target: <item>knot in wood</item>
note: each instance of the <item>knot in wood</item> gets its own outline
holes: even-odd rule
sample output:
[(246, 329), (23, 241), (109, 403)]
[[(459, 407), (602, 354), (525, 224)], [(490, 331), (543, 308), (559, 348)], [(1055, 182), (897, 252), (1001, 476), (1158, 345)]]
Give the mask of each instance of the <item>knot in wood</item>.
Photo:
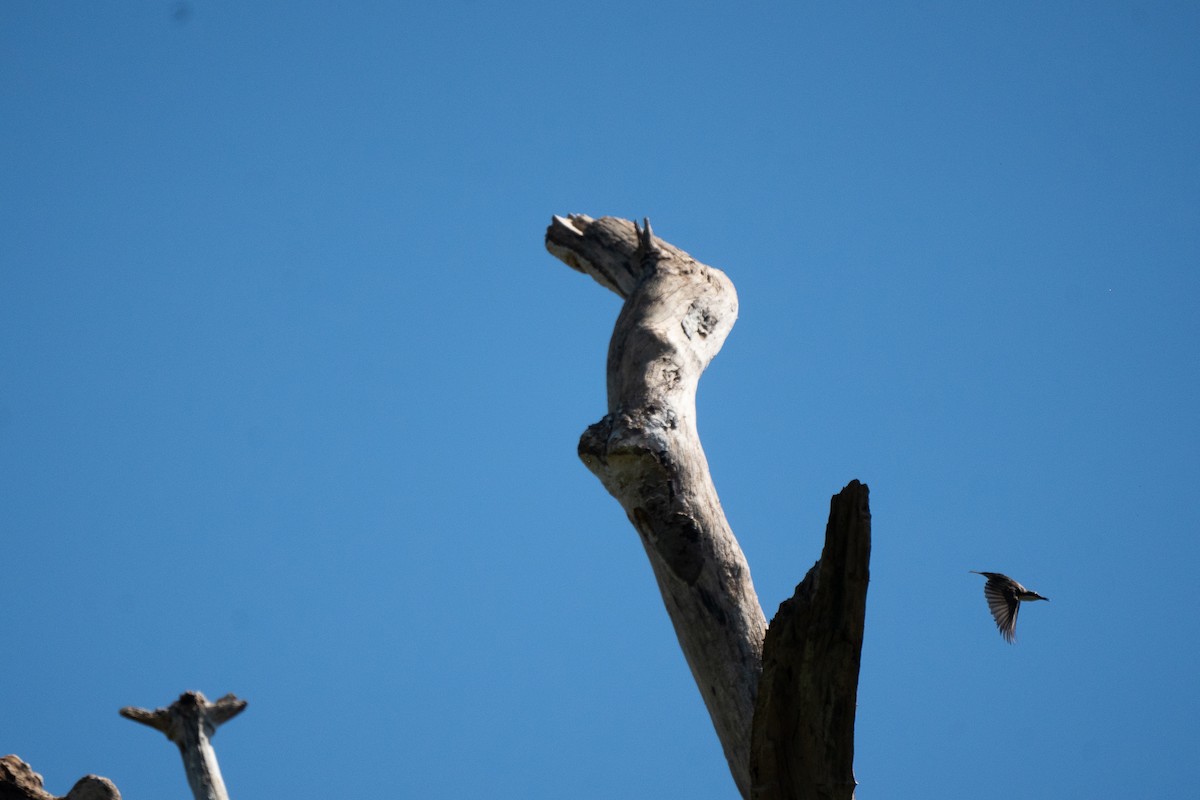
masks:
[(705, 338), (715, 329), (719, 321), (719, 317), (712, 312), (707, 303), (703, 303), (697, 300), (689, 308), (681, 320), (681, 327), (689, 340), (693, 339), (695, 335)]

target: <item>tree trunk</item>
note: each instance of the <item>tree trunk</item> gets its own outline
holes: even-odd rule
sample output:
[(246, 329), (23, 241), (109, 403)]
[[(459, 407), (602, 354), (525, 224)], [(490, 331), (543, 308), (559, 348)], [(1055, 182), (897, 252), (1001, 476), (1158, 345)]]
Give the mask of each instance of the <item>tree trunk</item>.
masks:
[(159, 730), (179, 747), (184, 763), (186, 776), (195, 800), (229, 800), (211, 740), (219, 726), (245, 709), (247, 703), (229, 693), (211, 704), (200, 692), (185, 692), (170, 706), (152, 711), (135, 707), (120, 708), (120, 715)]
[[(806, 642), (828, 628), (849, 643), (854, 655), (828, 644), (819, 649), (838, 662), (803, 663), (798, 674), (813, 678), (818, 691), (786, 692), (780, 678), (772, 677), (769, 712), (757, 710), (764, 645), (773, 646), (744, 556), (723, 514), (696, 429), (695, 394), (700, 376), (720, 348), (737, 318), (737, 297), (727, 276), (652, 235), (648, 221), (643, 229), (628, 220), (574, 215), (554, 218), (546, 234), (546, 248), (566, 264), (586, 274), (625, 299), (610, 341), (607, 368), (607, 414), (583, 433), (578, 446), (581, 459), (625, 509), (644, 546), (685, 657), (710, 714), (734, 780), (743, 797), (795, 798), (824, 796), (795, 792), (804, 783), (775, 776), (782, 771), (811, 773), (824, 786), (826, 773), (841, 774), (830, 765), (810, 763), (811, 755), (801, 746), (794, 756), (768, 751), (776, 741), (777, 718), (806, 720), (799, 730), (820, 729), (840, 740), (828, 750), (853, 756), (853, 714), (863, 617), (853, 609), (865, 605), (866, 559), (869, 554), (869, 522), (855, 529), (866, 535), (866, 547), (826, 547), (826, 557), (845, 548), (859, 562), (819, 571), (820, 588), (811, 597), (798, 591), (792, 605), (811, 609), (826, 622), (790, 624), (788, 641)], [(866, 513), (866, 487), (856, 483), (861, 512)], [(790, 705), (793, 701), (831, 703), (839, 708)], [(788, 646), (780, 648), (781, 663), (791, 664)], [(804, 745), (804, 737), (793, 737), (782, 748)], [(862, 576), (861, 586), (845, 582), (848, 574)], [(767, 659), (773, 677), (784, 673)], [(758, 724), (768, 727), (761, 736), (754, 732)], [(837, 680), (827, 681), (826, 671), (836, 673)], [(831, 724), (848, 718), (849, 726)]]

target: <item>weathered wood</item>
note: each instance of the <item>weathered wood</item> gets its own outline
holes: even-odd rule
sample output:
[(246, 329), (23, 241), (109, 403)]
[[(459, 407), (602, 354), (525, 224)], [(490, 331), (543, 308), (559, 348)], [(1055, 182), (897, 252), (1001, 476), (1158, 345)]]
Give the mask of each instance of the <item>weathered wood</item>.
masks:
[(15, 755), (0, 756), (0, 800), (121, 800), (121, 795), (113, 783), (106, 778), (93, 775), (88, 775), (78, 780), (69, 793), (61, 798), (57, 798), (44, 789), (42, 776), (34, 771), (31, 766)]
[(580, 458), (621, 504), (641, 538), (682, 649), (712, 719), (735, 782), (743, 797), (770, 800), (853, 797), (853, 725), (864, 616), (870, 536), (867, 487), (855, 481), (834, 498), (823, 557), (782, 607), (768, 632), (744, 556), (722, 512), (696, 429), (695, 395), (700, 375), (719, 350), (737, 317), (737, 298), (731, 281), (722, 273), (652, 235), (648, 220), (643, 229), (626, 219), (555, 216), (545, 235), (547, 250), (625, 299), (610, 341), (607, 365), (608, 413), (580, 437)]
[(736, 784), (745, 797), (749, 792), (749, 745), (766, 622), (753, 587), (748, 566), (721, 508), (696, 429), (695, 394), (700, 375), (720, 349), (737, 316), (737, 297), (726, 275), (654, 237), (647, 223), (644, 229), (620, 218), (556, 217), (546, 234), (546, 248), (560, 259), (626, 299), (613, 331), (608, 357), (608, 413), (581, 436), (578, 453), (585, 464), (621, 504), (641, 538), (683, 652), (708, 709)]
[(871, 528), (867, 486), (854, 480), (833, 498), (822, 557), (797, 587), (794, 596), (781, 605), (766, 634), (753, 733), (750, 767), (754, 783), (752, 797), (756, 800), (848, 800), (854, 796), (853, 758), (857, 687), (864, 631)]
[(149, 726), (161, 732), (180, 749), (188, 782), (195, 800), (229, 800), (211, 740), (218, 727), (244, 710), (248, 703), (229, 693), (211, 704), (200, 692), (185, 692), (171, 706), (151, 711), (136, 707), (125, 707), (119, 710), (122, 716)]

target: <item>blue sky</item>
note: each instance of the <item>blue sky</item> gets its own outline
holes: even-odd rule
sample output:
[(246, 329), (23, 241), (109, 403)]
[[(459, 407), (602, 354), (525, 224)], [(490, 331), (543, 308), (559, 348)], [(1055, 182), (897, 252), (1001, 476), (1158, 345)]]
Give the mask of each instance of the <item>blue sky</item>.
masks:
[[(186, 2), (54, 3), (10, 0), (0, 17), (0, 513), (7, 648), (0, 679), (0, 752), (24, 756), (60, 795), (88, 771), (111, 777), (130, 800), (188, 796), (177, 753), (159, 734), (117, 717), (121, 705), (165, 706), (184, 690), (238, 694), (250, 704), (214, 741), (233, 798), (277, 797), (732, 798), (734, 789), (632, 528), (574, 454), (578, 435), (604, 413), (604, 354), (619, 300), (546, 254), (541, 240), (552, 213), (649, 217), (659, 235), (730, 275), (740, 292), (740, 320), (699, 386), (699, 426), (723, 504), (746, 553), (768, 618), (818, 557), (830, 496), (855, 477), (871, 485), (874, 547), (856, 735), (859, 798), (1147, 797), (1200, 782), (1200, 627), (1194, 622), (1200, 387), (1200, 7), (1190, 3), (627, 4)], [(972, 569), (1006, 572), (1053, 600), (1023, 611), (1015, 647), (999, 639)]]

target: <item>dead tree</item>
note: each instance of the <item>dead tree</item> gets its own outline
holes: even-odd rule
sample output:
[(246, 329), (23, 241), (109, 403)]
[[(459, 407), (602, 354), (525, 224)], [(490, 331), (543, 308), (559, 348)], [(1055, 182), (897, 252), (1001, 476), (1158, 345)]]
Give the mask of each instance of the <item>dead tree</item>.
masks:
[(151, 710), (135, 707), (123, 707), (119, 712), (122, 716), (158, 730), (179, 747), (183, 759), (187, 780), (196, 800), (229, 800), (211, 740), (218, 727), (244, 710), (248, 703), (230, 693), (211, 703), (199, 692), (185, 692), (169, 707)]
[(648, 220), (642, 229), (626, 219), (555, 216), (544, 238), (548, 252), (624, 298), (607, 353), (607, 414), (582, 434), (578, 456), (621, 504), (643, 543), (683, 652), (709, 712), (741, 796), (769, 800), (853, 798), (853, 729), (868, 577), (870, 522), (867, 487), (854, 480), (833, 498), (823, 554), (767, 627), (746, 560), (724, 516), (696, 430), (695, 394), (700, 375), (720, 349), (737, 316), (737, 299), (732, 282), (720, 271), (703, 264), (652, 234)]

